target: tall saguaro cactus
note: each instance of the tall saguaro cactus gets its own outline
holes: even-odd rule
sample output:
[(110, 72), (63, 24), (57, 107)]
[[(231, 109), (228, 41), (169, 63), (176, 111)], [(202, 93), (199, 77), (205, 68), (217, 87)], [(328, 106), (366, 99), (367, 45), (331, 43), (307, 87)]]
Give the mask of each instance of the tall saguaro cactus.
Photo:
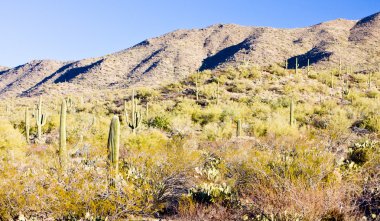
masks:
[(219, 103), (219, 90), (220, 92), (219, 84), (219, 80), (217, 80), (216, 84), (216, 88), (214, 92), (214, 97), (216, 105), (220, 104)]
[(25, 112), (25, 129), (26, 141), (29, 145), (30, 141), (30, 120), (29, 111), (28, 107), (26, 107)]
[(67, 163), (67, 157), (66, 138), (66, 117), (67, 107), (66, 102), (67, 101), (63, 100), (61, 106), (60, 119), (59, 138), (59, 159), (61, 168), (65, 168)]
[(310, 71), (310, 59), (308, 59), (307, 62), (307, 75), (309, 75)]
[(42, 112), (42, 99), (43, 98), (39, 97), (39, 102), (38, 102), (36, 118), (37, 130), (37, 137), (38, 141), (41, 141), (42, 135), (42, 128), (46, 123), (47, 118), (47, 114)]
[(294, 104), (293, 97), (290, 102), (290, 111), (289, 116), (290, 114), (289, 118), (289, 122), (290, 126), (293, 126), (295, 122), (294, 117)]
[(138, 111), (137, 108), (137, 101), (135, 98), (135, 93), (134, 89), (132, 93), (131, 106), (131, 118), (129, 121), (128, 113), (126, 109), (125, 112), (125, 116), (128, 123), (128, 125), (132, 130), (133, 133), (136, 133), (136, 131), (140, 126), (142, 122), (142, 115), (141, 111)]
[(149, 102), (146, 102), (146, 105), (145, 110), (146, 108), (145, 113), (147, 120), (149, 117)]
[(296, 61), (295, 66), (295, 73), (298, 74), (298, 69), (299, 65), (298, 62), (298, 58), (296, 57), (295, 63)]
[(339, 79), (341, 77), (342, 71), (342, 62), (340, 57), (339, 59)]
[(116, 178), (118, 174), (119, 155), (120, 139), (120, 126), (119, 117), (115, 115), (112, 119), (110, 126), (108, 140), (108, 146), (107, 144), (108, 152), (108, 165), (110, 184), (112, 186), (114, 186), (114, 181)]
[(368, 89), (371, 89), (372, 84), (371, 86), (372, 79), (372, 75), (370, 72), (368, 75)]
[(242, 123), (241, 119), (238, 119), (236, 123), (237, 123), (237, 125), (236, 136), (239, 137), (242, 135)]
[(197, 72), (195, 84), (196, 86), (196, 101), (200, 100), (199, 99), (199, 88), (198, 84), (199, 78), (199, 73)]

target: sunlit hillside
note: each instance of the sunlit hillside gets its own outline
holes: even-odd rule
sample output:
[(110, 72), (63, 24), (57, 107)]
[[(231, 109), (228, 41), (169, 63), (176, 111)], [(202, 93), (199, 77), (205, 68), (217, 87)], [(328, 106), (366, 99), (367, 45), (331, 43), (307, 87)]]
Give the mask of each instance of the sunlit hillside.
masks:
[(70, 93), (66, 95), (41, 93), (33, 97), (4, 98), (0, 102), (0, 220), (16, 219), (105, 220), (146, 220), (151, 219), (184, 220), (359, 220), (366, 216), (368, 220), (377, 220), (380, 213), (380, 148), (379, 144), (380, 118), (380, 71), (343, 63), (325, 70), (317, 70), (311, 65), (300, 68), (294, 63), (289, 64), (281, 63), (258, 67), (248, 62), (243, 65), (194, 73), (182, 80), (155, 88), (141, 86), (124, 89), (103, 89)]

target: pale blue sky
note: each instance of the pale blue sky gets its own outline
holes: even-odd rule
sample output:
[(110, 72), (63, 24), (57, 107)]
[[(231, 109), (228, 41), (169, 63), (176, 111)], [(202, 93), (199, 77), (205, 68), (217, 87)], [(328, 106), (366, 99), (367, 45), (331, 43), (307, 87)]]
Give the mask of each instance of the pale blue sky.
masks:
[(305, 0), (200, 0), (62, 0), (0, 0), (0, 65), (7, 66), (14, 66), (22, 64), (34, 59), (74, 60), (105, 55), (127, 48), (147, 38), (157, 36), (178, 29), (201, 28), (217, 23), (231, 23), (255, 26), (267, 26), (283, 28), (302, 27), (337, 18), (358, 19), (374, 13), (380, 11), (380, 0), (321, 0), (315, 1)]

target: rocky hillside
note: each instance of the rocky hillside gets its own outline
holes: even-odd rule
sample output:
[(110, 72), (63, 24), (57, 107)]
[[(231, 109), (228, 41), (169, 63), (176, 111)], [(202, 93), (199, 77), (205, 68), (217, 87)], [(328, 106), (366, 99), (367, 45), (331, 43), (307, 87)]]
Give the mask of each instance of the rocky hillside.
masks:
[(8, 67), (0, 66), (0, 72), (3, 71), (10, 69)]
[(123, 88), (135, 85), (155, 86), (184, 78), (190, 73), (199, 70), (221, 68), (231, 65), (237, 65), (248, 62), (253, 65), (266, 65), (283, 62), (288, 59), (290, 68), (294, 65), (294, 61), (297, 56), (303, 68), (309, 58), (314, 68), (322, 68), (336, 66), (341, 58), (343, 65), (351, 65), (357, 70), (378, 69), (380, 61), (380, 12), (357, 21), (338, 19), (304, 28), (290, 29), (279, 29), (264, 27), (247, 27), (229, 24), (225, 25), (214, 25), (203, 29), (183, 30), (178, 30), (156, 38), (148, 39), (128, 49), (112, 54), (97, 58), (86, 59), (72, 62), (63, 62), (47, 60), (41, 61), (35, 61), (7, 70), (0, 71), (0, 97), (25, 96), (32, 96), (42, 92), (47, 93), (54, 91), (60, 93), (71, 93), (75, 92), (97, 90), (105, 88)]

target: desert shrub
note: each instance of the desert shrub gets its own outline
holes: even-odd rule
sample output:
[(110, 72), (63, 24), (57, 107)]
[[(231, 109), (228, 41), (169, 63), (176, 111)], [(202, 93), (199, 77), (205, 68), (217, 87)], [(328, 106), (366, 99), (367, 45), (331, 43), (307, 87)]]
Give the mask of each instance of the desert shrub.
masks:
[(215, 141), (219, 139), (228, 139), (232, 137), (235, 133), (236, 129), (235, 130), (235, 126), (232, 121), (227, 121), (229, 122), (216, 123), (212, 123), (205, 125), (202, 131), (202, 135), (201, 138), (207, 140), (211, 141)]
[(214, 122), (218, 119), (216, 114), (212, 113), (204, 113), (196, 112), (192, 114), (192, 119), (195, 123), (199, 123), (202, 127), (203, 126), (209, 123)]
[(145, 88), (140, 88), (136, 89), (136, 93), (135, 98), (138, 99), (139, 99), (145, 102), (154, 100), (159, 96), (159, 92), (156, 90), (151, 88), (147, 88), (143, 87)]
[(0, 149), (10, 149), (23, 147), (25, 144), (25, 139), (23, 135), (17, 130), (6, 120), (1, 119), (0, 122)]
[[(227, 163), (231, 165), (233, 170), (238, 192), (243, 196), (250, 196), (243, 199), (249, 201), (248, 208), (252, 217), (272, 217), (278, 219), (299, 219), (314, 220), (326, 216), (331, 210), (336, 209), (348, 211), (352, 208), (348, 205), (344, 203), (345, 207), (341, 208), (337, 206), (339, 202), (345, 202), (345, 192), (349, 187), (344, 187), (340, 182), (340, 176), (335, 163), (334, 155), (326, 151), (315, 148), (296, 146), (294, 148), (269, 151), (258, 148), (243, 152), (246, 157), (232, 158)], [(234, 155), (238, 154), (240, 150), (231, 150), (228, 155)], [(294, 201), (301, 203), (302, 206), (295, 206)], [(329, 195), (324, 195), (325, 191), (329, 192)]]
[(241, 77), (246, 78), (252, 80), (258, 79), (262, 77), (260, 70), (258, 68), (253, 66), (254, 67), (250, 67), (243, 69), (240, 70), (241, 73), (240, 74)]
[(170, 125), (171, 123), (167, 117), (163, 116), (156, 116), (156, 117), (149, 119), (148, 123), (147, 121), (148, 126), (161, 129), (166, 131), (170, 129)]
[(361, 166), (367, 162), (372, 154), (376, 146), (376, 143), (370, 140), (366, 140), (364, 141), (360, 141), (353, 144), (349, 149), (348, 155), (347, 158), (347, 164), (349, 164), (353, 163), (359, 166)]
[(239, 82), (233, 81), (235, 82), (228, 83), (227, 91), (235, 93), (242, 93), (246, 91), (247, 90), (247, 86), (244, 82), (240, 81)]
[(368, 98), (379, 98), (380, 97), (380, 93), (376, 90), (371, 90), (367, 92), (366, 95)]
[(219, 119), (221, 114), (222, 114), (221, 109), (217, 107), (211, 107), (206, 109), (194, 111), (191, 116), (191, 120), (192, 118), (193, 122), (198, 123), (202, 126), (214, 122), (218, 122)]
[(323, 71), (325, 72), (320, 72), (317, 76), (317, 80), (320, 82), (325, 84), (330, 87), (331, 87), (333, 82), (334, 86), (337, 85), (338, 82), (336, 76), (335, 78), (335, 74), (334, 73), (332, 77), (331, 74), (331, 72), (329, 72)]
[(366, 115), (360, 126), (363, 128), (370, 130), (372, 132), (376, 132), (380, 131), (380, 115), (375, 113), (370, 113)]
[(274, 74), (278, 76), (285, 76), (287, 73), (285, 69), (276, 64), (273, 64), (269, 66), (268, 71), (272, 74)]
[(174, 93), (178, 92), (182, 90), (182, 85), (179, 83), (172, 83), (170, 84), (169, 84), (163, 87), (163, 92), (167, 93), (174, 92)]

